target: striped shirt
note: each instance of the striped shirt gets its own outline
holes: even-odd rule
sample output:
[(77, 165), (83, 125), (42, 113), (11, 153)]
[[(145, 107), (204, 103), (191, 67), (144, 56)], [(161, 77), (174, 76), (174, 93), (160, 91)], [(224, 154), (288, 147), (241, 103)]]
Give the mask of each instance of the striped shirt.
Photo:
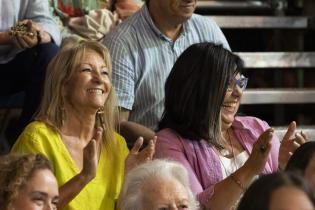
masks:
[(129, 120), (143, 125), (154, 130), (156, 129), (164, 108), (164, 84), (176, 60), (183, 51), (192, 44), (208, 41), (222, 44), (225, 48), (229, 49), (229, 46), (223, 33), (214, 21), (208, 18), (195, 14), (183, 24), (183, 29), (178, 38), (174, 41), (164, 35), (154, 24), (146, 5), (143, 5), (142, 9), (129, 18), (117, 27), (109, 34), (105, 37), (105, 44), (109, 49), (111, 54), (113, 65), (113, 84), (116, 90), (119, 100), (119, 106), (124, 108), (130, 111)]

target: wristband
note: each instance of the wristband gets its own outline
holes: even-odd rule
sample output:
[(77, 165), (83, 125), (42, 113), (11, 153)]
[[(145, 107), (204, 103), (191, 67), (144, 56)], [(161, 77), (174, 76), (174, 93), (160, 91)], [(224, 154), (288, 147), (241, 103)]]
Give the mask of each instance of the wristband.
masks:
[(240, 189), (244, 192), (245, 192), (247, 188), (246, 187), (238, 178), (236, 178), (234, 174), (231, 174), (230, 177), (232, 179), (235, 184), (237, 184)]

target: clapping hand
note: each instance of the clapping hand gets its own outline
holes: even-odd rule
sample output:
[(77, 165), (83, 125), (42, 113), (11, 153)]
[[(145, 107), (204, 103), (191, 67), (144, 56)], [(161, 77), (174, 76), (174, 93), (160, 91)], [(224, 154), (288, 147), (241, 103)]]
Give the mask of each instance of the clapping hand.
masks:
[(274, 130), (270, 128), (265, 131), (265, 132), (261, 134), (257, 141), (255, 143), (252, 151), (248, 159), (245, 164), (252, 170), (255, 175), (256, 175), (260, 174), (263, 169), (264, 168), (266, 163), (272, 146), (271, 142)]
[(152, 160), (155, 150), (155, 147), (157, 138), (156, 136), (152, 139), (151, 139), (146, 147), (140, 151), (140, 149), (144, 141), (142, 137), (139, 137), (135, 143), (133, 147), (127, 157), (125, 161), (125, 174), (126, 174), (132, 169), (136, 166), (149, 160)]
[(296, 149), (306, 141), (306, 136), (302, 132), (298, 133), (295, 132), (296, 128), (296, 122), (294, 121), (292, 122), (291, 122), (287, 130), (287, 131), (282, 140), (281, 143), (279, 150), (279, 158), (278, 156), (279, 163), (279, 167), (280, 169), (284, 169), (289, 159)]
[(90, 181), (91, 180), (96, 176), (97, 167), (99, 159), (100, 149), (101, 141), (102, 143), (103, 129), (100, 127), (98, 127), (95, 132), (93, 139), (86, 145), (83, 151), (83, 168), (81, 173), (83, 174), (85, 178)]

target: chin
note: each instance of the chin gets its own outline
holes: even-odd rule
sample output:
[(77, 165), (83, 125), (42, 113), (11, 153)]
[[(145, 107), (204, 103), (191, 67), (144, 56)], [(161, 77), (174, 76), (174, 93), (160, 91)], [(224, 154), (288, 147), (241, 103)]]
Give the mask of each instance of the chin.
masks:
[(232, 125), (234, 121), (234, 117), (222, 117), (221, 119), (222, 127), (227, 127), (228, 128), (232, 126), (230, 125)]

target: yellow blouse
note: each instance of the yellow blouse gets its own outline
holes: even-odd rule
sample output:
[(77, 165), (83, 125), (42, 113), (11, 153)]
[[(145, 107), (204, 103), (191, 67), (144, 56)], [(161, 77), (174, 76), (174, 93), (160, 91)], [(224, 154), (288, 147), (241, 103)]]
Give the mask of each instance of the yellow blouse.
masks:
[[(118, 197), (124, 177), (124, 162), (126, 157), (129, 152), (125, 140), (119, 134), (115, 133), (115, 139), (116, 143), (111, 150), (102, 149), (98, 165), (96, 177), (84, 187), (82, 191), (69, 203), (65, 210), (115, 210), (115, 202)], [(57, 180), (60, 187), (80, 172), (78, 168), (64, 144), (58, 132), (57, 132), (48, 125), (42, 122), (36, 121), (31, 123), (27, 126), (14, 145), (11, 152), (24, 153), (40, 153), (44, 155), (52, 162)]]

